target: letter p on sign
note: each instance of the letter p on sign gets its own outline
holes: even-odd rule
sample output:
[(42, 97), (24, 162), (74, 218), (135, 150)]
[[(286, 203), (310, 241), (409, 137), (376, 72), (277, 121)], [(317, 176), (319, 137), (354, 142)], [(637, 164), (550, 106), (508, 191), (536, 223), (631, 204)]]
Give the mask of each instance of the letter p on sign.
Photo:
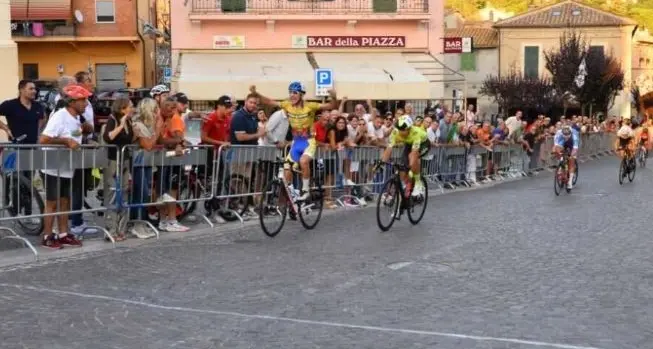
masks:
[(328, 90), (333, 88), (334, 84), (333, 77), (333, 73), (331, 69), (316, 69), (315, 72), (316, 96), (328, 96)]

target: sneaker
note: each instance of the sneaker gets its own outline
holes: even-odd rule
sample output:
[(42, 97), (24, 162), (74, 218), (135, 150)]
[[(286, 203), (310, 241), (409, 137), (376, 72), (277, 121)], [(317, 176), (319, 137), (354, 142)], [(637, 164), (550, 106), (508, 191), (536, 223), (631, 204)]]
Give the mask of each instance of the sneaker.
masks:
[(424, 194), (424, 187), (422, 183), (421, 182), (416, 182), (413, 189), (411, 197), (417, 197), (425, 195)]
[(354, 182), (350, 179), (346, 179), (345, 182), (345, 186), (354, 186), (357, 184)]
[(177, 201), (172, 197), (172, 196), (167, 193), (164, 193), (157, 201), (157, 203), (161, 204), (164, 203), (169, 203)]
[(76, 238), (73, 234), (64, 233), (60, 233), (58, 236), (58, 240), (60, 244), (65, 245), (67, 245), (73, 247), (82, 247), (82, 242)]
[(367, 202), (366, 202), (365, 198), (361, 198), (363, 197), (359, 198), (358, 198), (360, 206), (363, 207), (367, 206)]
[(305, 201), (309, 199), (310, 197), (310, 193), (307, 191), (303, 190), (302, 189), (301, 194), (297, 199), (299, 201)]
[(63, 245), (56, 239), (55, 238), (55, 234), (47, 234), (49, 235), (45, 235), (41, 243), (42, 246), (47, 248), (54, 249), (62, 249)]
[(155, 232), (150, 232), (150, 231), (140, 224), (135, 224), (129, 231), (131, 234), (140, 239), (146, 239), (151, 238), (156, 236)]
[(166, 228), (168, 232), (186, 232), (190, 230), (190, 228), (182, 225), (180, 224), (175, 220), (175, 221), (168, 222)]
[(168, 223), (167, 221), (160, 221), (158, 225), (158, 229), (161, 231), (167, 231)]
[(80, 235), (83, 233), (96, 233), (97, 231), (96, 229), (92, 228), (88, 229), (88, 227), (84, 222), (82, 225), (71, 227), (71, 233), (75, 235)]

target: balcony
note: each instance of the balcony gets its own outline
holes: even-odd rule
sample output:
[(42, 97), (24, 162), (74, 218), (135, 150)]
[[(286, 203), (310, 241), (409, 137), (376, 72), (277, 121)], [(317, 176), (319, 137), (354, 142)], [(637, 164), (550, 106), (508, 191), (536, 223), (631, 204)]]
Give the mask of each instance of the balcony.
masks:
[(320, 14), (320, 17), (313, 18), (317, 20), (326, 17), (337, 16), (386, 15), (382, 17), (401, 15), (417, 15), (422, 18), (429, 13), (428, 0), (191, 0), (191, 18), (206, 19), (218, 14), (220, 19), (226, 19), (225, 15), (271, 15), (291, 18), (295, 15)]
[(11, 21), (11, 31), (12, 39), (17, 42), (34, 41), (65, 41), (75, 37), (76, 35), (76, 25), (63, 20), (51, 20), (47, 21)]

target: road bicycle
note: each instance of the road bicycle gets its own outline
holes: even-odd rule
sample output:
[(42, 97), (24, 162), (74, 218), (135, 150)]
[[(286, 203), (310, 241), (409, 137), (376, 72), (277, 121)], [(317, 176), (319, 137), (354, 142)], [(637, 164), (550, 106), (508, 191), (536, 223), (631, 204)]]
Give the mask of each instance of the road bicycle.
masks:
[[(409, 183), (405, 184), (401, 178), (401, 173), (407, 173), (409, 170), (408, 166), (391, 162), (379, 162), (375, 167), (375, 172), (379, 171), (381, 165), (385, 164), (391, 168), (393, 174), (385, 183), (381, 192), (378, 197), (376, 212), (377, 221), (379, 228), (383, 231), (387, 231), (391, 228), (395, 221), (399, 219), (406, 210), (408, 218), (411, 224), (416, 225), (421, 221), (425, 214), (428, 202), (428, 191), (427, 182), (424, 176), (419, 175), (424, 187), (424, 194), (417, 197), (412, 197), (412, 192), (415, 182), (414, 178), (410, 179)], [(390, 208), (390, 214), (382, 214), (382, 208)], [(390, 222), (386, 223), (382, 222), (383, 216), (388, 216)], [(421, 211), (415, 211), (421, 204)]]
[[(35, 172), (16, 169), (18, 153), (20, 151), (28, 151), (32, 148), (18, 148), (9, 150), (0, 147), (0, 154), (3, 155), (2, 169), (0, 173), (1, 181), (5, 191), (2, 207), (0, 209), (8, 211), (12, 217), (28, 216), (22, 219), (17, 219), (16, 222), (27, 235), (36, 236), (40, 235), (43, 230), (43, 220), (44, 204), (43, 199), (32, 179), (25, 173), (30, 173), (33, 177)], [(18, 144), (25, 140), (27, 136), (23, 135), (12, 140), (12, 144)]]
[[(311, 187), (309, 190), (309, 197), (306, 201), (298, 200), (299, 194), (295, 189), (291, 188), (289, 183), (285, 179), (283, 166), (286, 161), (277, 157), (277, 161), (268, 162), (272, 165), (272, 171), (278, 171), (277, 177), (272, 179), (267, 183), (265, 191), (263, 192), (259, 206), (259, 218), (262, 230), (268, 237), (274, 237), (280, 232), (284, 225), (288, 215), (294, 220), (298, 216), (303, 227), (308, 230), (314, 229), (317, 225), (323, 212), (325, 191), (323, 187), (324, 169), (324, 165), (322, 160), (317, 160), (316, 165), (312, 172)], [(276, 227), (266, 225), (266, 218), (275, 217), (280, 218), (280, 224)], [(293, 169), (293, 175), (298, 175), (300, 172)], [(309, 219), (314, 219), (313, 223)]]
[(636, 157), (638, 161), (640, 167), (645, 168), (646, 166), (646, 162), (648, 155), (648, 151), (646, 148), (642, 149), (644, 147), (640, 146), (638, 149)]
[(623, 186), (624, 180), (627, 176), (629, 182), (633, 182), (635, 176), (637, 164), (635, 158), (632, 154), (631, 150), (627, 148), (624, 149), (624, 155), (620, 163), (619, 170), (619, 184)]
[[(567, 193), (571, 193), (571, 189), (567, 186), (569, 179), (570, 174), (568, 166), (569, 160), (570, 155), (568, 150), (564, 150), (558, 159), (558, 164), (556, 167), (554, 174), (554, 191), (556, 196), (559, 196), (563, 188), (565, 189)], [(578, 163), (574, 159), (576, 167), (577, 168)], [(575, 177), (577, 177), (577, 173), (575, 170)], [(575, 184), (576, 180), (575, 181), (571, 184)]]

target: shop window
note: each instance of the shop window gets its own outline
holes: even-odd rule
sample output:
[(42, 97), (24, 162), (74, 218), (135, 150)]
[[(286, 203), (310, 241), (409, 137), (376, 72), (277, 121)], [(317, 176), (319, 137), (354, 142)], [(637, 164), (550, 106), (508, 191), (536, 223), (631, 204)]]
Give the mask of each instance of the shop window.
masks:
[(23, 79), (28, 80), (38, 80), (39, 77), (38, 64), (30, 63), (25, 63), (22, 65), (23, 71)]
[(525, 46), (524, 49), (524, 77), (529, 78), (539, 78), (539, 46)]
[(221, 6), (222, 12), (246, 12), (246, 0), (221, 0)]
[(115, 5), (114, 0), (96, 0), (96, 23), (115, 23)]
[(469, 53), (464, 53), (460, 54), (460, 71), (469, 71), (471, 72), (476, 71), (476, 54), (473, 52)]

